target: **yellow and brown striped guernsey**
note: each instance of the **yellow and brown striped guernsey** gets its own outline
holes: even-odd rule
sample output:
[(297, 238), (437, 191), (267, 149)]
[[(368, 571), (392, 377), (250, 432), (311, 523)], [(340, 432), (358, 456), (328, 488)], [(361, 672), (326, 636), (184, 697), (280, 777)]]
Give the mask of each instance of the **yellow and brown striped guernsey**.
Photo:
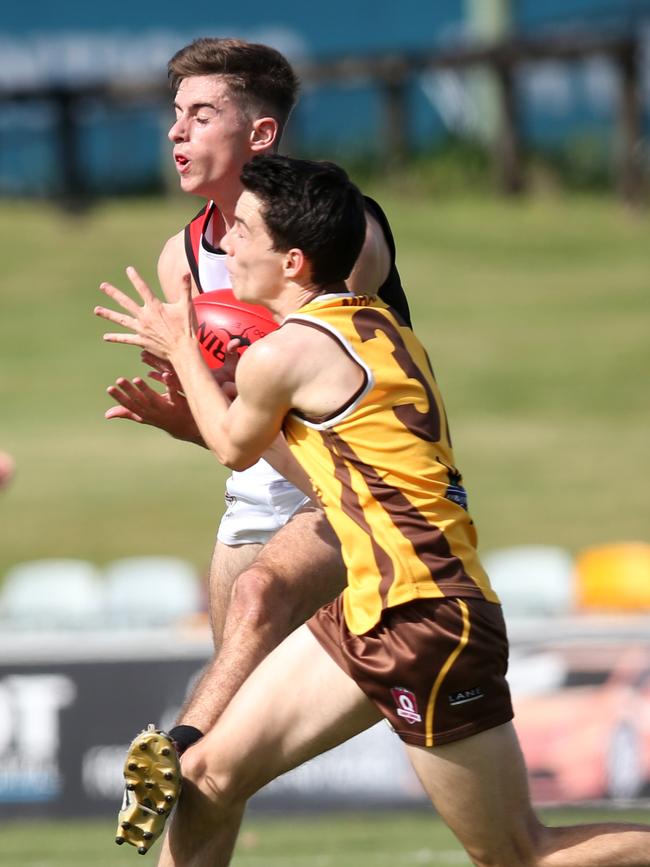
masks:
[(343, 407), (327, 419), (306, 419), (293, 412), (285, 419), (285, 432), (290, 448), (310, 476), (333, 527), (340, 540), (348, 573), (348, 585), (344, 594), (344, 610), (347, 628), (359, 636), (379, 622), (382, 610), (419, 598), (476, 597), (499, 602), (476, 555), (476, 532), (466, 506), (460, 475), (455, 467), (445, 410), (427, 355), (414, 333), (380, 300), (363, 296), (331, 295), (318, 298), (285, 319), (329, 332), (366, 372), (365, 386)]

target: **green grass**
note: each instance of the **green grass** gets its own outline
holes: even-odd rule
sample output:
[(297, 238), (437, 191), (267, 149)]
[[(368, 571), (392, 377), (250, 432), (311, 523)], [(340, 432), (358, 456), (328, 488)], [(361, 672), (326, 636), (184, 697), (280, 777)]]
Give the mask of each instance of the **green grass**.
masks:
[[(537, 198), (514, 203), (490, 199), (423, 199), (374, 189), (391, 218), (398, 245), (398, 263), (409, 294), (418, 331), (429, 350), (450, 414), (458, 463), (464, 472), (483, 548), (533, 542), (564, 545), (573, 551), (601, 541), (648, 537), (649, 479), (650, 264), (649, 215), (630, 213), (606, 198)], [(141, 365), (135, 350), (102, 344), (102, 323), (91, 315), (101, 279), (126, 286), (123, 267), (134, 263), (148, 279), (155, 279), (155, 261), (162, 242), (196, 212), (198, 202), (173, 200), (108, 201), (82, 217), (69, 217), (50, 207), (16, 202), (0, 206), (3, 259), (0, 358), (0, 447), (14, 453), (19, 467), (15, 483), (0, 497), (0, 577), (15, 561), (44, 556), (81, 556), (101, 564), (116, 556), (157, 552), (185, 556), (202, 569), (206, 567), (222, 502), (223, 470), (204, 451), (126, 422), (102, 420), (110, 401), (104, 390), (118, 375), (138, 373)]]
[[(426, 810), (422, 811), (326, 814), (317, 817), (306, 816), (254, 817), (244, 823), (232, 867), (373, 867), (406, 867), (426, 863), (435, 867), (454, 867), (471, 864), (450, 831)], [(141, 863), (132, 847), (113, 845), (114, 823), (105, 821), (56, 822), (16, 822), (0, 825), (0, 863), (20, 867), (112, 867)], [(647, 822), (647, 814), (640, 811), (592, 811), (573, 810), (546, 812), (544, 817), (548, 824), (562, 825), (598, 821), (618, 821)]]

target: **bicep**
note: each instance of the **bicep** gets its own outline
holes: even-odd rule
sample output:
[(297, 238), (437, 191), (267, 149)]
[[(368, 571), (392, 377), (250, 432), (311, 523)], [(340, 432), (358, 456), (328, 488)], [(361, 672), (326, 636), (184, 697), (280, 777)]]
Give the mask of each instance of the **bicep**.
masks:
[(286, 386), (286, 381), (277, 370), (277, 366), (273, 362), (273, 353), (262, 349), (261, 345), (255, 345), (247, 350), (239, 362), (236, 374), (237, 396), (231, 405), (227, 418), (227, 434), (234, 447), (246, 454), (253, 454), (257, 457), (271, 445), (282, 428), (284, 418), (291, 407), (290, 399)]

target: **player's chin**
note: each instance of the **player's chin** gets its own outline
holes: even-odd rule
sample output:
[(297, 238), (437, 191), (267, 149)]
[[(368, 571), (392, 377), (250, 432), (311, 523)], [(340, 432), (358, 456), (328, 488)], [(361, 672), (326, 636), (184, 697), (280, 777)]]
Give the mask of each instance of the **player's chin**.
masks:
[(206, 185), (204, 179), (199, 175), (190, 171), (179, 175), (179, 181), (180, 187), (183, 192), (202, 196), (209, 197), (205, 192)]
[(230, 272), (229, 273), (232, 291), (237, 300), (247, 303), (254, 303), (246, 296), (245, 287), (241, 280), (238, 280), (237, 276)]
[(179, 181), (180, 189), (184, 192), (200, 195), (200, 182), (189, 174), (182, 175), (179, 175)]

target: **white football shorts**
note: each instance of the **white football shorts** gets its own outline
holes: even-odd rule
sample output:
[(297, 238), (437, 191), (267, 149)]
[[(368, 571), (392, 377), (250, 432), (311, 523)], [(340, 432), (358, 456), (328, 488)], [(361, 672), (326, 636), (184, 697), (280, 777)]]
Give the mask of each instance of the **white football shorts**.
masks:
[(309, 502), (310, 498), (285, 479), (264, 460), (260, 460), (246, 471), (233, 472), (227, 481), (225, 494), (226, 508), (220, 523), (217, 535), (219, 541), (227, 545), (239, 545), (251, 543), (266, 543), (280, 528), (284, 526), (296, 511)]

